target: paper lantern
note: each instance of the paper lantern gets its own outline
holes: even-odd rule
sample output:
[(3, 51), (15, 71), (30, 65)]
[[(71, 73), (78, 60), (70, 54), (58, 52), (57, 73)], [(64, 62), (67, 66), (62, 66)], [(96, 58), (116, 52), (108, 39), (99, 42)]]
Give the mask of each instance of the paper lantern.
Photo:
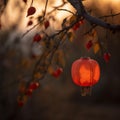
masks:
[(79, 59), (74, 62), (73, 61), (71, 72), (73, 81), (76, 85), (81, 86), (81, 94), (82, 96), (91, 95), (91, 86), (95, 85), (99, 80), (100, 76), (100, 68), (98, 62), (92, 59), (88, 58), (81, 58)]

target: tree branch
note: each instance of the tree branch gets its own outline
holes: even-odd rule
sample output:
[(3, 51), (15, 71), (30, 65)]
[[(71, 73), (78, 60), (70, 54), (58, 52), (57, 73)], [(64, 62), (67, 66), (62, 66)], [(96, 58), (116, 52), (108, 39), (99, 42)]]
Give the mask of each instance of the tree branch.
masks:
[(101, 20), (102, 19), (91, 16), (89, 13), (88, 14), (84, 7), (82, 1), (83, 0), (68, 0), (69, 4), (70, 2), (72, 6), (77, 10), (78, 16), (83, 16), (86, 20), (92, 24), (93, 24), (103, 27), (107, 29), (114, 30), (120, 30), (120, 25), (116, 25), (110, 24)]

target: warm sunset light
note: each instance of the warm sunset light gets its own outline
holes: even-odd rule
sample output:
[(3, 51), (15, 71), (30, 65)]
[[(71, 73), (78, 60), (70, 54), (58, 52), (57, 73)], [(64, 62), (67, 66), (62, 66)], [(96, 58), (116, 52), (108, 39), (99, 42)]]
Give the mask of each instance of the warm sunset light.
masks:
[[(18, 0), (18, 3), (17, 2), (17, 0), (16, 1), (16, 3), (14, 3), (14, 1), (13, 0), (9, 0), (9, 3), (8, 3), (6, 11), (7, 15), (4, 15), (2, 16), (4, 27), (7, 28), (13, 24), (15, 24), (15, 22), (19, 20), (19, 30), (25, 31), (26, 29), (26, 25), (28, 21), (28, 18), (26, 18), (26, 11), (28, 7), (30, 4), (29, 2), (25, 8), (24, 5), (21, 1)], [(98, 9), (102, 10), (100, 11), (105, 11), (105, 8), (109, 5), (110, 5), (114, 7), (114, 11), (118, 12), (118, 10), (120, 10), (119, 6), (120, 0), (98, 0), (94, 2), (98, 4), (99, 4), (99, 8)], [(52, 14), (56, 16), (56, 18), (58, 21), (56, 25), (54, 22), (54, 27), (56, 27), (57, 30), (60, 26), (60, 24), (58, 24), (59, 23), (66, 17), (72, 14), (69, 13), (64, 11), (59, 11), (59, 10)], [(34, 0), (33, 6), (35, 6), (37, 10), (34, 16), (37, 17), (39, 15), (41, 15), (41, 11), (43, 11), (45, 6), (45, 2), (36, 0), (35, 2)], [(49, 3), (47, 8), (47, 12), (49, 12), (54, 8), (52, 7), (58, 6), (63, 2), (61, 2), (62, 0), (57, 1), (55, 0), (49, 0)], [(68, 3), (63, 7), (60, 8), (63, 9), (67, 9), (73, 11), (74, 11), (73, 7), (69, 4)], [(83, 3), (87, 6), (88, 6), (94, 1), (88, 0)], [(23, 15), (21, 16), (19, 16), (21, 12), (22, 9)], [(15, 4), (18, 4), (17, 7)], [(7, 21), (7, 25), (5, 24)], [(21, 19), (18, 18), (22, 17), (21, 18)], [(21, 6), (21, 10), (20, 8)]]
[(100, 70), (99, 66), (97, 62), (91, 59), (87, 58), (82, 58), (80, 59), (75, 61), (72, 66), (72, 70), (71, 73), (72, 71), (72, 76), (73, 80), (75, 83), (76, 84), (80, 86), (91, 86), (97, 83), (99, 79), (100, 75)]
[(119, 55), (120, 47), (120, 0), (0, 0), (0, 120), (120, 120), (120, 53)]
[[(81, 58), (73, 62), (71, 70), (72, 77), (73, 81), (76, 85), (81, 86), (81, 87), (87, 89), (85, 88), (89, 88), (89, 87), (94, 85), (99, 81), (100, 75), (100, 68), (98, 63), (96, 63), (98, 62), (94, 60), (89, 58)], [(83, 91), (85, 92), (84, 89)]]
[[(26, 25), (28, 21), (28, 18), (26, 16), (26, 11), (30, 4), (29, 1), (26, 7), (25, 6), (21, 0), (21, 2), (18, 0), (18, 4), (17, 1), (17, 0), (16, 1), (16, 3), (19, 5), (15, 6), (15, 2), (13, 0), (9, 0), (9, 1), (6, 11), (7, 15), (3, 15), (2, 17), (4, 25), (5, 26), (3, 27), (8, 29), (10, 25), (11, 26), (13, 23), (14, 25), (16, 21), (19, 21), (18, 29), (24, 31), (26, 30)], [(56, 17), (57, 22), (57, 25), (55, 22), (54, 25), (55, 23), (54, 27), (56, 27), (56, 30), (59, 26), (60, 28), (60, 24), (58, 24), (59, 23), (66, 17), (72, 14), (69, 13), (64, 11), (57, 10), (57, 11), (52, 14)], [(35, 17), (36, 17), (42, 14), (42, 11), (44, 11), (45, 5), (45, 1), (43, 2), (42, 0), (40, 1), (36, 0), (35, 2), (34, 0), (33, 7), (34, 5), (37, 10), (34, 16)], [(47, 11), (48, 13), (54, 9), (54, 7), (58, 6), (62, 4), (62, 0), (57, 1), (55, 0), (49, 0), (47, 8)], [(71, 4), (67, 4), (63, 7), (60, 8), (62, 9), (66, 9), (74, 11), (73, 7), (71, 6), (69, 5)], [(23, 15), (19, 16), (21, 13), (22, 11)], [(7, 21), (7, 25), (5, 24)], [(8, 18), (10, 19), (7, 19)]]

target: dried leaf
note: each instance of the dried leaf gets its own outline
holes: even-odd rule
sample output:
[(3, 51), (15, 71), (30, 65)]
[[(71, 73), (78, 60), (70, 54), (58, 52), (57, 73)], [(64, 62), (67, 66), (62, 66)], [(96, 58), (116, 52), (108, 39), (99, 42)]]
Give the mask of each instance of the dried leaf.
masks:
[(54, 71), (54, 68), (50, 65), (48, 68), (48, 72), (51, 76)]
[(58, 50), (57, 52), (58, 60), (57, 62), (59, 63), (57, 64), (63, 67), (65, 66), (65, 63), (64, 54), (62, 50)]
[(93, 47), (93, 48), (95, 54), (100, 50), (100, 46), (99, 43), (95, 43)]
[(36, 33), (38, 34), (35, 34), (34, 38), (33, 36), (33, 42), (38, 42), (42, 39), (40, 35), (41, 34)]
[(33, 90), (31, 89), (27, 89), (25, 92), (26, 97), (27, 96), (31, 96), (33, 92)]
[(63, 71), (63, 69), (61, 68), (57, 68), (53, 73), (52, 75), (57, 78), (60, 76)]
[(97, 33), (98, 32), (94, 29), (93, 29), (91, 34), (93, 35), (91, 36), (95, 36)]
[(111, 54), (107, 52), (105, 53), (104, 53), (103, 57), (106, 63), (109, 62), (111, 55)]
[(93, 42), (94, 41), (90, 40), (86, 43), (85, 48), (86, 46), (87, 50), (91, 50), (89, 49), (93, 46)]
[(37, 89), (40, 85), (40, 83), (38, 82), (31, 82), (29, 85), (28, 89), (32, 89), (33, 90)]
[(19, 99), (19, 96), (17, 99), (18, 106), (21, 107), (24, 105), (24, 104), (23, 100)]
[(71, 28), (75, 31), (78, 30), (80, 26), (80, 23), (78, 22)]
[(67, 36), (71, 43), (72, 41), (73, 43), (73, 41), (75, 38), (75, 34), (73, 32), (69, 32), (67, 35)]
[(62, 28), (66, 27), (67, 18), (64, 18), (62, 24)]
[(26, 103), (28, 99), (29, 98), (25, 95), (24, 94), (23, 99), (24, 103)]
[(17, 98), (18, 106), (21, 107), (27, 102), (28, 98), (25, 94), (24, 96), (18, 96)]
[(50, 25), (50, 22), (48, 20), (44, 22), (44, 26), (46, 30)]
[(93, 42), (96, 43), (94, 42), (98, 42), (98, 35), (96, 30), (94, 28), (91, 33), (92, 39), (93, 37)]
[(26, 88), (25, 84), (26, 83), (22, 81), (21, 83), (20, 81), (19, 89), (19, 93), (24, 93)]
[(29, 22), (28, 20), (27, 26), (31, 26), (33, 23), (34, 22), (30, 20)]
[(80, 25), (84, 24), (84, 20), (81, 20), (79, 21)]
[(36, 8), (31, 6), (30, 8), (29, 6), (27, 13), (27, 17), (34, 14), (36, 12)]
[(27, 0), (23, 0), (23, 1), (26, 5), (27, 1)]
[(23, 58), (21, 62), (21, 66), (28, 69), (29, 68), (31, 67), (31, 62), (33, 62), (29, 59)]
[(42, 76), (43, 75), (39, 72), (38, 72), (34, 74), (34, 78), (36, 79), (40, 79)]
[(76, 16), (74, 15), (70, 18), (69, 23), (71, 24), (76, 20)]

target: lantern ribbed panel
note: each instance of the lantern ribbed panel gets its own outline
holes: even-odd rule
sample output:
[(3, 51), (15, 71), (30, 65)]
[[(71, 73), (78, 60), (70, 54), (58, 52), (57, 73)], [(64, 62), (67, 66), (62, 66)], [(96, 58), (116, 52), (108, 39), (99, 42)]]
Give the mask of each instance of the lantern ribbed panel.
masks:
[(75, 61), (72, 65), (71, 74), (72, 74), (72, 78), (75, 84), (81, 86), (91, 86), (95, 84), (99, 81), (100, 73), (100, 69), (99, 65), (95, 60), (88, 58), (82, 58), (80, 59)]

